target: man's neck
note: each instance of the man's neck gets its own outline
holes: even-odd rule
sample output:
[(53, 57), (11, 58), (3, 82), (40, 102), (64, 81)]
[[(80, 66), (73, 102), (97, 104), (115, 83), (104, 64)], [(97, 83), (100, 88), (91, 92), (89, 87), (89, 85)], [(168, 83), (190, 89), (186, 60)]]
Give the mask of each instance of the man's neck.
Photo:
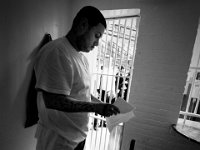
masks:
[(79, 51), (77, 46), (76, 43), (76, 39), (75, 41), (76, 38), (74, 33), (70, 30), (66, 36), (65, 36), (68, 40), (69, 42), (76, 51)]

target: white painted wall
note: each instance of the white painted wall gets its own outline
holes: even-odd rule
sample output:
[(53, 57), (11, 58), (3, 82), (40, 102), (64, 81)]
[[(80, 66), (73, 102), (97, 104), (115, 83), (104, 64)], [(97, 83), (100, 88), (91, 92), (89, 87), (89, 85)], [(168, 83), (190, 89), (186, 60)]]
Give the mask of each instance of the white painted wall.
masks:
[(29, 57), (31, 53), (41, 40), (44, 34), (47, 32), (51, 34), (53, 38), (66, 34), (69, 27), (70, 17), (70, 4), (69, 0), (42, 0), (20, 0), (16, 1), (6, 0), (2, 0), (0, 6), (0, 75), (0, 150), (35, 150), (35, 144), (36, 142), (34, 138), (35, 126), (30, 128), (24, 129), (25, 113), (25, 99), (27, 88), (27, 84), (30, 73), (28, 69)]
[(188, 0), (178, 0), (174, 1), (170, 0), (100, 0), (73, 0), (73, 16), (83, 5), (93, 5), (102, 10), (117, 9), (137, 8), (141, 9), (141, 19), (140, 23), (136, 57), (135, 62), (135, 69), (133, 72), (133, 77), (130, 98), (130, 102), (136, 106), (136, 117), (127, 123), (125, 125), (121, 150), (129, 150), (131, 138), (136, 140), (135, 150), (186, 150), (191, 149), (195, 150), (199, 149), (199, 145), (193, 143), (171, 130), (170, 125), (176, 123), (182, 98), (186, 77), (192, 54), (193, 47), (197, 31), (199, 15), (200, 13), (200, 3), (196, 0), (192, 1)]

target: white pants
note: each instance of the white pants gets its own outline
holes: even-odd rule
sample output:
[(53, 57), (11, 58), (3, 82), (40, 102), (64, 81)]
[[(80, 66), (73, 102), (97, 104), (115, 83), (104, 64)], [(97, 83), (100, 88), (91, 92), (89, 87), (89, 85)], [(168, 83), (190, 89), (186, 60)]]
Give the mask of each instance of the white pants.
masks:
[(74, 149), (76, 146), (77, 145), (69, 141), (55, 132), (55, 131), (48, 129), (44, 127), (39, 124), (38, 125), (35, 137), (37, 138), (37, 143), (36, 150), (74, 150)]

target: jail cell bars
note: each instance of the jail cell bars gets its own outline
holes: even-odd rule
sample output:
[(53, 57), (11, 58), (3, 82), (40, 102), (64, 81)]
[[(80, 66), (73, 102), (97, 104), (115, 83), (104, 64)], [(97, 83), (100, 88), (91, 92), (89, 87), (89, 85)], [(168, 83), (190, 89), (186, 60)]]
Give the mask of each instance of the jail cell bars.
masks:
[[(95, 61), (92, 61), (92, 65), (94, 65), (92, 75), (92, 93), (100, 100), (105, 103), (114, 103), (117, 98), (120, 97), (127, 101), (129, 100), (130, 85), (132, 80), (133, 66), (135, 55), (139, 21), (138, 17), (130, 17), (112, 18), (107, 18), (107, 28), (100, 41), (97, 51), (95, 55)], [(90, 119), (90, 128), (89, 133), (87, 137), (85, 146), (84, 150), (120, 150), (123, 128), (123, 123), (114, 128), (111, 133), (107, 130), (105, 118), (97, 114), (91, 114)]]

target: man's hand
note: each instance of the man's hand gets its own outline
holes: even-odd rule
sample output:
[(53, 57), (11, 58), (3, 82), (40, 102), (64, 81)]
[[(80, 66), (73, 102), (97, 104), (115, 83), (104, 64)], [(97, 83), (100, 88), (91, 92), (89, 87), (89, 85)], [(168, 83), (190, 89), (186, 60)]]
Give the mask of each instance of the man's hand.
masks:
[(102, 103), (98, 103), (97, 105), (96, 103), (96, 108), (95, 112), (103, 116), (108, 117), (112, 116), (113, 115), (117, 115), (119, 112), (120, 114), (120, 112), (119, 108), (114, 105), (110, 104)]

